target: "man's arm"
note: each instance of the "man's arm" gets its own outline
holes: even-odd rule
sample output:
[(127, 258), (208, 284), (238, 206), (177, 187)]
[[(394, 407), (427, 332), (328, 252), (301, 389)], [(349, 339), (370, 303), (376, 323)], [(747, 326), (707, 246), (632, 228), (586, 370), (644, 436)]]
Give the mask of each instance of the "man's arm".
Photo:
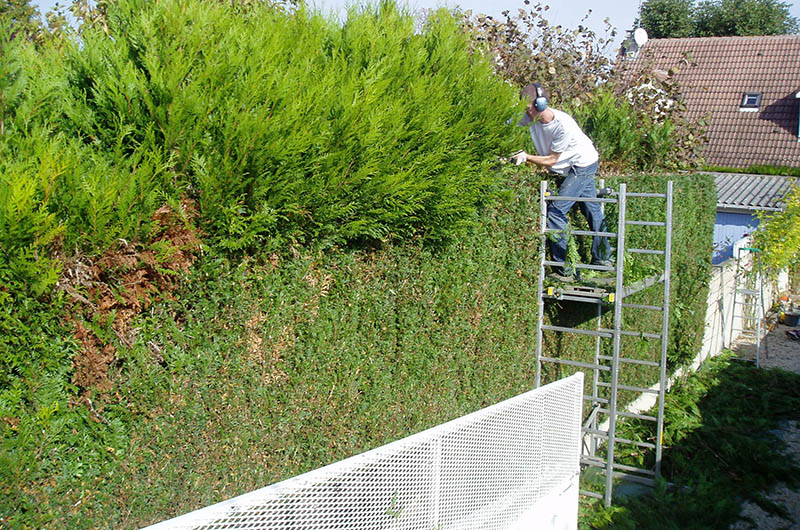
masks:
[(557, 152), (552, 152), (548, 155), (540, 156), (542, 155), (534, 155), (522, 152), (511, 158), (518, 165), (527, 162), (533, 163), (544, 167), (549, 168), (556, 164), (561, 153)]
[(556, 164), (561, 153), (555, 152), (551, 152), (550, 154), (545, 156), (526, 154), (526, 161), (548, 168), (549, 168)]

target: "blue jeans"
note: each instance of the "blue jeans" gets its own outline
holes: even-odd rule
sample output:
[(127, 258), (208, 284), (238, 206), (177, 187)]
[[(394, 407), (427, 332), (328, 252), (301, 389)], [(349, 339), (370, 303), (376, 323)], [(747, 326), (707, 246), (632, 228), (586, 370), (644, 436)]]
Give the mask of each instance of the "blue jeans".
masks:
[[(559, 187), (558, 196), (597, 198), (597, 190), (594, 179), (598, 166), (596, 162), (586, 167), (572, 167)], [(567, 215), (576, 201), (553, 201), (548, 203), (547, 216), (547, 227), (551, 229), (564, 230), (569, 226)], [(604, 218), (599, 202), (579, 202), (580, 210), (586, 218), (592, 231), (605, 231)], [(610, 249), (607, 237), (594, 236), (591, 251), (592, 261), (601, 261), (609, 259)], [(553, 261), (565, 262), (567, 251), (567, 235), (563, 233), (559, 238), (550, 240), (551, 257)], [(561, 272), (567, 275), (572, 275), (575, 270), (568, 269)]]

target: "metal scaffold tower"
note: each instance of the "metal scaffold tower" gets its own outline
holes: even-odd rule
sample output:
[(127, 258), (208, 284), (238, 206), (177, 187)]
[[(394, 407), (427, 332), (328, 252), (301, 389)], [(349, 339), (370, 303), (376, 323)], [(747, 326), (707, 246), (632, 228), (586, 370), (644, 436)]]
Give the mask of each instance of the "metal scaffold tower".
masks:
[[(614, 479), (621, 479), (652, 486), (661, 475), (662, 440), (667, 373), (667, 351), (669, 318), (672, 233), (673, 181), (667, 182), (665, 193), (632, 193), (627, 191), (626, 184), (620, 184), (619, 190), (597, 198), (566, 197), (549, 194), (546, 182), (540, 185), (540, 218), (541, 234), (538, 288), (537, 353), (537, 388), (542, 382), (542, 366), (548, 363), (570, 367), (586, 372), (587, 391), (583, 401), (590, 404), (590, 411), (584, 420), (581, 464), (583, 468), (596, 468), (605, 475), (604, 494), (582, 490), (585, 496), (603, 499), (607, 507), (611, 504)], [(545, 271), (548, 266), (563, 267), (566, 263), (547, 260), (545, 255), (546, 237), (560, 231), (547, 228), (547, 204), (554, 201), (594, 202), (617, 205), (618, 219), (616, 232), (572, 231), (573, 236), (601, 236), (616, 240), (616, 256), (612, 266), (572, 264), (578, 271), (584, 269), (614, 273), (614, 278), (604, 287), (562, 283), (556, 286), (545, 286)], [(544, 303), (557, 301), (579, 302), (597, 305), (597, 328), (593, 330), (544, 324)], [(595, 349), (593, 362), (543, 355), (542, 341), (544, 331), (594, 337)], [(625, 285), (625, 255), (642, 254), (663, 257), (663, 273)], [(663, 199), (666, 216), (664, 221), (626, 219), (628, 199), (637, 199)], [(628, 309), (661, 312), (660, 334), (631, 329), (623, 329), (623, 311)], [(656, 437), (651, 441), (628, 440), (617, 436), (617, 425), (621, 417), (654, 422), (656, 426)], [(652, 227), (645, 230), (664, 230), (665, 248), (628, 248), (626, 244), (626, 229), (632, 226)], [(657, 412), (655, 416), (620, 410), (619, 391), (657, 396)], [(658, 372), (656, 383), (649, 388), (620, 384), (620, 369), (639, 365)], [(660, 345), (656, 360), (622, 356), (622, 337), (633, 337)], [(646, 468), (619, 463), (617, 448), (622, 445), (655, 452), (654, 466)], [(627, 297), (656, 285), (663, 286), (663, 297), (659, 305), (625, 303)], [(602, 327), (602, 315), (613, 308), (613, 324), (611, 328)]]
[[(738, 337), (755, 340), (755, 365), (760, 368), (760, 360), (762, 341), (767, 356), (765, 335), (767, 331), (764, 303), (763, 274), (760, 249), (749, 247), (737, 248), (735, 283), (733, 294), (731, 331), (729, 345), (734, 342), (736, 331), (739, 331)], [(741, 306), (741, 314), (737, 316), (737, 306)], [(745, 259), (752, 256), (752, 261), (745, 264)]]

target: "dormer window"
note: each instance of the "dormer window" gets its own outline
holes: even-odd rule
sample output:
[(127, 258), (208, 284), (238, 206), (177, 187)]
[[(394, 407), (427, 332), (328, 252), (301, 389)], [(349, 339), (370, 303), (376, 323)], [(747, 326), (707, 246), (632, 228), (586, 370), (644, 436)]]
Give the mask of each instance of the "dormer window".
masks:
[(754, 112), (758, 110), (760, 106), (762, 93), (744, 93), (742, 99), (740, 107), (740, 112)]

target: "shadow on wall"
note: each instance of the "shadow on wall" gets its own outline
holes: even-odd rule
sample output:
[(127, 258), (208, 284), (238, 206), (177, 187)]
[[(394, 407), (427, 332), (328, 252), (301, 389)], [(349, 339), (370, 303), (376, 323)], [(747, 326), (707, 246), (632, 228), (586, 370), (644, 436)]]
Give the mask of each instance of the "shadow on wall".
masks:
[(712, 264), (717, 265), (734, 256), (734, 247), (737, 242), (746, 237), (756, 229), (760, 221), (754, 214), (750, 213), (722, 212), (718, 211), (716, 215), (713, 238)]

